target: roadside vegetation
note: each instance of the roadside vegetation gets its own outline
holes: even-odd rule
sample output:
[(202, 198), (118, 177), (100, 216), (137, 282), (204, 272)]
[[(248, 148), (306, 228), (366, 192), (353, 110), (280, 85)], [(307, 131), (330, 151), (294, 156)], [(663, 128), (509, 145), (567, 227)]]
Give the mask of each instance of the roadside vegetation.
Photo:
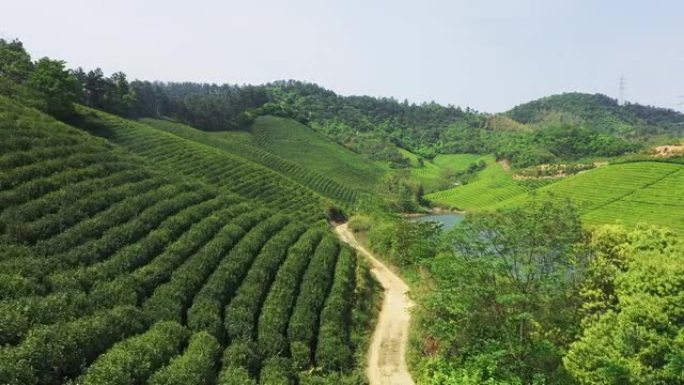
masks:
[(445, 232), (436, 224), (377, 215), (352, 217), (350, 228), (406, 277), (412, 288), (412, 297), (418, 304), (411, 339), (410, 359), (415, 381), (421, 384), (601, 384), (611, 383), (668, 384), (681, 382), (682, 356), (679, 340), (684, 331), (676, 300), (680, 292), (683, 251), (680, 235), (666, 228), (644, 225), (628, 228), (618, 225), (606, 225), (588, 228), (583, 224), (580, 213), (568, 200), (536, 199), (510, 210), (467, 214), (465, 221)]

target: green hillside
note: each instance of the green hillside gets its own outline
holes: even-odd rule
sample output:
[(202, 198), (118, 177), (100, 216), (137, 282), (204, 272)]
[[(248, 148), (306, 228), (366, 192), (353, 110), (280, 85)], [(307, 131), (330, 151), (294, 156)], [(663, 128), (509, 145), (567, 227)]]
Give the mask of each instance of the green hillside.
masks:
[(0, 383), (10, 385), (80, 383), (86, 384), (253, 383), (265, 375), (289, 381), (297, 376), (309, 378), (314, 366), (338, 378), (359, 365), (356, 361), (358, 331), (366, 330), (369, 289), (365, 267), (358, 264), (353, 252), (340, 244), (323, 226), (306, 224), (319, 218), (317, 196), (270, 171), (205, 146), (91, 109), (79, 108), (86, 126), (109, 139), (98, 138), (0, 96)]
[(486, 210), (518, 206), (537, 197), (555, 200), (570, 200), (577, 206), (586, 224), (604, 224), (621, 223), (631, 226), (641, 223), (662, 225), (680, 231), (684, 230), (684, 164), (646, 161), (610, 165), (587, 171), (558, 180), (515, 180), (497, 164), (482, 171), (474, 181), (466, 185), (430, 194), (425, 197), (438, 204), (468, 211)]
[(553, 95), (519, 105), (509, 111), (505, 114), (520, 123), (529, 124), (539, 124), (555, 116), (562, 116), (567, 120), (573, 120), (578, 124), (582, 124), (595, 131), (621, 135), (642, 136), (667, 135), (673, 137), (684, 137), (684, 129), (681, 125), (684, 120), (684, 114), (673, 110), (629, 103), (620, 105), (617, 100), (601, 94), (565, 93), (558, 95)]
[[(642, 222), (666, 226), (684, 232), (684, 169), (684, 165), (680, 164), (657, 162), (635, 162), (629, 163), (610, 165), (571, 176), (537, 190), (536, 194), (540, 196), (548, 194), (552, 199), (569, 199), (577, 205), (585, 222), (590, 224), (621, 223), (632, 226)], [(492, 204), (492, 207), (505, 207), (517, 205), (532, 198), (528, 193), (497, 204)]]
[(216, 186), (263, 203), (272, 208), (290, 213), (303, 220), (314, 221), (324, 218), (326, 204), (322, 197), (306, 187), (267, 168), (239, 156), (199, 143), (181, 138), (154, 128), (148, 125), (124, 119), (102, 112), (84, 107), (79, 107), (80, 119), (78, 124), (89, 131), (102, 136), (149, 161), (159, 169), (164, 169), (169, 172), (197, 178)]
[(424, 160), (420, 162), (418, 156), (406, 150), (401, 149), (401, 154), (409, 159), (411, 162), (410, 174), (413, 180), (424, 186), (426, 192), (430, 192), (447, 189), (454, 183), (449, 181), (458, 173), (466, 171), (472, 164), (476, 164), (480, 161), (490, 164), (494, 162), (493, 156), (485, 156), (473, 154), (441, 154), (436, 156), (431, 160)]
[(504, 170), (502, 165), (498, 163), (490, 163), (488, 167), (481, 171), (474, 180), (464, 185), (426, 195), (425, 198), (438, 204), (454, 208), (459, 210), (474, 211), (488, 209), (495, 206), (501, 202), (526, 193), (546, 184), (550, 182), (545, 180), (531, 181), (517, 181), (513, 179), (511, 173)]
[(358, 197), (358, 191), (336, 181), (337, 176), (330, 173), (328, 177), (310, 170), (298, 164), (280, 157), (257, 146), (253, 141), (253, 137), (250, 133), (242, 131), (205, 132), (183, 124), (167, 120), (151, 119), (147, 118), (140, 121), (153, 127), (173, 134), (183, 138), (224, 150), (229, 153), (235, 154), (269, 168), (341, 204), (349, 206), (353, 205)]
[(380, 181), (387, 170), (387, 167), (378, 162), (371, 161), (358, 155), (294, 120), (270, 116), (264, 116), (256, 119), (252, 126), (251, 130), (254, 134), (256, 143), (261, 147), (281, 157), (319, 174), (334, 178), (336, 182), (359, 191), (369, 192), (374, 190), (376, 184)]

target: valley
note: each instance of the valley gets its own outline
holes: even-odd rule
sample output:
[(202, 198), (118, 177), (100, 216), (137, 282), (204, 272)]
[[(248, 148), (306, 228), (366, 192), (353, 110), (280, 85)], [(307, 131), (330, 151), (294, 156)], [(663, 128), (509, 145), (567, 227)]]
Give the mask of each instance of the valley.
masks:
[(496, 114), (434, 103), (415, 104), (381, 97), (339, 95), (316, 84), (291, 80), (252, 85), (127, 81), (126, 74), (66, 68), (63, 61), (46, 58), (33, 61), (19, 41), (0, 40), (0, 385), (206, 384), (211, 385), (349, 385), (478, 384), (501, 385), (634, 383), (675, 384), (682, 379), (684, 356), (681, 299), (684, 271), (684, 158), (680, 152), (684, 114), (668, 109), (621, 102), (603, 95), (572, 92), (544, 97)]

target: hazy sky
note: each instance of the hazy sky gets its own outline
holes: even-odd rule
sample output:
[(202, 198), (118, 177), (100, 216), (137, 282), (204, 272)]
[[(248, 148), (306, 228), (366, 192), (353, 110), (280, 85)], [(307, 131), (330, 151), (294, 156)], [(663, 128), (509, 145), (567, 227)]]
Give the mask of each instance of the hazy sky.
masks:
[(626, 100), (683, 110), (684, 80), (684, 0), (472, 0), (468, 1), (408, 0), (269, 1), (259, 0), (228, 1), (210, 0), (0, 0), (0, 38), (21, 38), (35, 59), (45, 55), (66, 60), (70, 67), (101, 68), (108, 74), (121, 69), (132, 79), (229, 83), (260, 83), (281, 79), (296, 79), (316, 82), (339, 93), (395, 97), (415, 102), (434, 100), (441, 103), (465, 106), (495, 113), (540, 96), (567, 91), (600, 92), (618, 98), (620, 76), (624, 74)]

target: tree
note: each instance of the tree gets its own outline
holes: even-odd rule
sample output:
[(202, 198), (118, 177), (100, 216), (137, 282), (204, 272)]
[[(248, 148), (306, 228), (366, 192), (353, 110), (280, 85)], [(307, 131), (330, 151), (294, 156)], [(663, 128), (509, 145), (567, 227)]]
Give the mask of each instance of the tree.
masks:
[(101, 68), (97, 68), (88, 72), (85, 76), (83, 86), (85, 102), (88, 105), (95, 108), (102, 108), (105, 104), (105, 96), (107, 92), (108, 85)]
[(566, 383), (567, 377), (560, 362), (565, 348), (578, 333), (578, 283), (586, 266), (587, 254), (582, 246), (585, 236), (576, 210), (569, 204), (552, 202), (533, 202), (527, 206), (510, 211), (471, 215), (446, 235), (445, 252), (431, 263), (431, 271), (435, 279), (435, 292), (427, 298), (427, 306), (433, 320), (429, 337), (447, 357), (459, 360), (462, 366), (476, 366), (484, 379), (509, 380), (530, 384), (540, 380), (549, 383)]
[(30, 102), (35, 98), (31, 91), (22, 85), (28, 78), (33, 68), (33, 64), (29, 55), (25, 50), (21, 42), (17, 40), (9, 42), (0, 38), (0, 95), (5, 95), (12, 98)]
[(73, 103), (77, 101), (79, 94), (78, 81), (75, 76), (65, 69), (65, 62), (50, 59), (46, 57), (41, 59), (36, 63), (34, 71), (30, 75), (28, 79), (28, 86), (41, 94), (44, 102), (43, 109), (47, 112), (59, 118), (67, 118), (74, 112)]
[(606, 226), (596, 231), (592, 244), (596, 255), (589, 269), (590, 273), (582, 293), (585, 300), (583, 324), (584, 328), (581, 338), (572, 344), (563, 364), (581, 384), (681, 384), (684, 380), (684, 318), (681, 311), (682, 293), (684, 286), (684, 248), (673, 233), (653, 228), (641, 228), (631, 231), (615, 226)]
[(0, 38), (0, 76), (16, 83), (21, 83), (27, 80), (32, 70), (33, 66), (30, 56), (24, 48), (22, 43), (18, 40), (14, 40), (10, 42)]

